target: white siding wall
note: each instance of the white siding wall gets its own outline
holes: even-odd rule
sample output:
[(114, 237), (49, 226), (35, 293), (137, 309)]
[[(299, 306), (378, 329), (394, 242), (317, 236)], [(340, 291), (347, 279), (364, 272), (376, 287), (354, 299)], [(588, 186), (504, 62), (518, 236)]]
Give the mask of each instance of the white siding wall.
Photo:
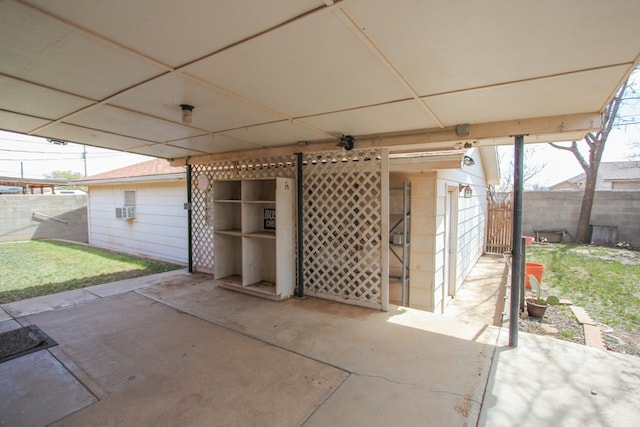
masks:
[[(89, 225), (89, 243), (97, 247), (184, 264), (188, 262), (187, 212), (183, 205), (186, 201), (186, 182), (182, 180), (178, 181), (151, 183), (139, 183), (93, 186), (89, 187), (88, 209)], [(115, 219), (115, 208), (124, 205), (124, 190), (136, 190), (136, 218), (132, 220)]]
[[(445, 231), (445, 205), (447, 186), (470, 185), (473, 191), (472, 198), (459, 197), (458, 192), (454, 193), (458, 199), (458, 212), (456, 252), (456, 290), (460, 287), (483, 252), (487, 210), (486, 191), (486, 184), (480, 156), (474, 154), (475, 166), (466, 166), (461, 170), (447, 170), (439, 171), (437, 181), (436, 246), (435, 261), (436, 267), (434, 296), (435, 304), (434, 311), (439, 313), (442, 309), (442, 286), (445, 281), (444, 263)], [(449, 292), (444, 292), (445, 296)]]

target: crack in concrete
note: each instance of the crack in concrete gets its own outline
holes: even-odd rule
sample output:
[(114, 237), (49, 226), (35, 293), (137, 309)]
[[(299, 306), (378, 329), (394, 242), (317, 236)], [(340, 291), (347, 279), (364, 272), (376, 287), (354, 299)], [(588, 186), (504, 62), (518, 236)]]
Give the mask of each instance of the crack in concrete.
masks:
[(379, 375), (366, 374), (355, 372), (347, 371), (352, 375), (370, 378), (374, 378), (381, 379), (388, 382), (399, 385), (406, 385), (415, 387), (432, 393), (441, 394), (446, 394), (467, 399), (478, 404), (482, 403), (474, 398), (470, 398), (470, 394), (466, 393), (465, 394), (457, 392), (447, 390), (433, 389), (427, 387), (421, 384), (413, 382), (408, 382), (396, 380), (391, 379), (387, 377)]

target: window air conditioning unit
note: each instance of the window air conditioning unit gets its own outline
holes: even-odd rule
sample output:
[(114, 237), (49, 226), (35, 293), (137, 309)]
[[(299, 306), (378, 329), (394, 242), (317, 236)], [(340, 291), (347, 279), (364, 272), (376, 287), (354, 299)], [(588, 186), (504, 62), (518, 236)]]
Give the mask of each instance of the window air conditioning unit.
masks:
[(135, 217), (135, 207), (127, 206), (120, 208), (116, 208), (115, 211), (116, 219), (134, 219)]

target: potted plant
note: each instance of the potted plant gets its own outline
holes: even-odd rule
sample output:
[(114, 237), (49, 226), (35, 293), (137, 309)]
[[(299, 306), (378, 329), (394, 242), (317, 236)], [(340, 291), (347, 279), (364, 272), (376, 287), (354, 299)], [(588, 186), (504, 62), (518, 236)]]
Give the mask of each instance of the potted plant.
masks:
[(529, 279), (531, 284), (532, 290), (534, 294), (533, 297), (526, 300), (527, 310), (529, 315), (533, 317), (542, 318), (545, 312), (548, 305), (557, 305), (559, 302), (559, 298), (552, 295), (542, 299), (541, 293), (540, 284), (537, 279), (534, 275), (529, 275)]

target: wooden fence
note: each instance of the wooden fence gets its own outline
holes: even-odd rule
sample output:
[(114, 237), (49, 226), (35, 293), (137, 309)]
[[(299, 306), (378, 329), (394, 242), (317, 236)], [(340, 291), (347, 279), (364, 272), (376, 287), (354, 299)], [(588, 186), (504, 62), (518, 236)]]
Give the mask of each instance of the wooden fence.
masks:
[(502, 202), (489, 203), (488, 210), (488, 218), (485, 248), (485, 253), (501, 254), (512, 250), (513, 207), (511, 201), (506, 201)]

